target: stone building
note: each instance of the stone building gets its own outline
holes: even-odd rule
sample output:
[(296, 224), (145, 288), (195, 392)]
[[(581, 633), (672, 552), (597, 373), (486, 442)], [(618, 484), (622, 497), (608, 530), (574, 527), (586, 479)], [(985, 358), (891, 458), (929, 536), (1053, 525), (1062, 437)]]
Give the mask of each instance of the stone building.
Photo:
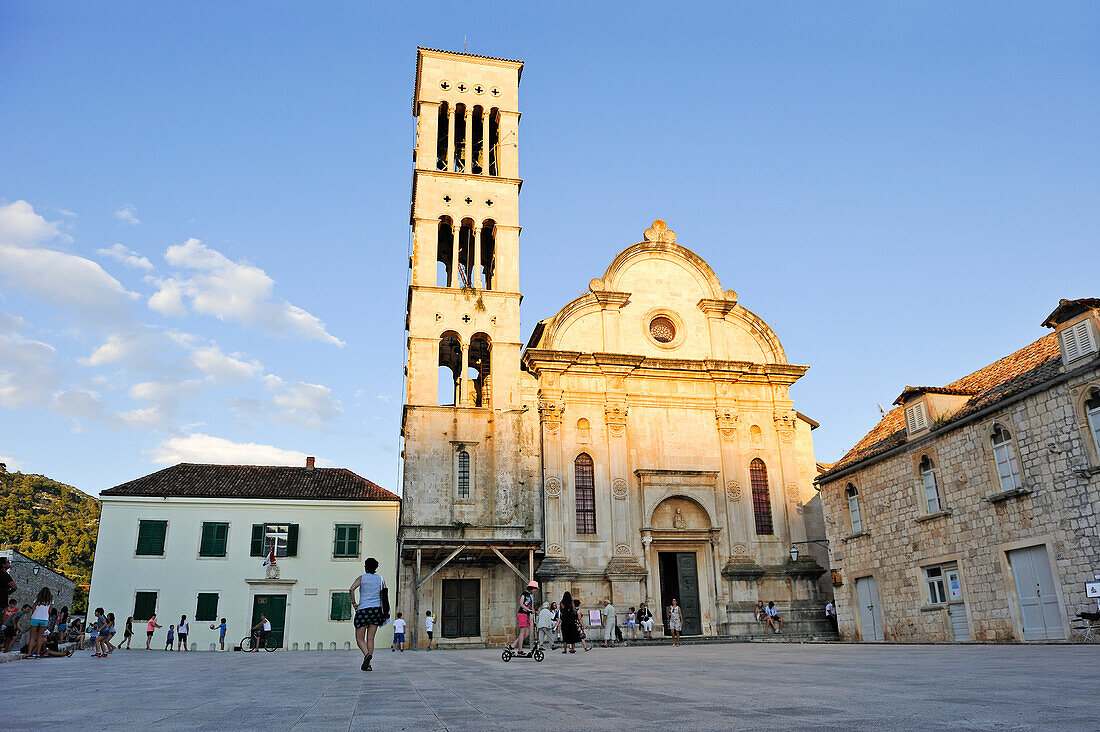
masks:
[[(814, 630), (824, 602), (816, 580), (823, 571), (806, 536), (803, 514), (816, 470), (810, 431), (816, 424), (796, 412), (787, 390), (808, 368), (789, 364), (779, 340), (765, 322), (741, 305), (703, 260), (681, 244), (661, 220), (646, 230), (642, 242), (623, 250), (587, 292), (537, 327), (523, 350), (519, 323), (518, 92), (522, 62), (419, 49), (414, 98), (417, 133), (411, 219), (413, 238), (407, 317), (406, 401), (403, 417), (403, 500), (400, 536), (401, 606), (419, 620), (429, 608), (438, 616), (437, 637), (446, 645), (495, 643), (514, 635), (518, 591), (533, 575), (543, 583), (542, 599), (556, 599), (568, 588), (591, 610), (610, 597), (621, 611), (648, 600), (663, 628), (661, 608), (675, 596), (685, 608), (685, 634), (742, 634), (760, 630), (751, 613), (757, 599), (776, 600), (795, 629)], [(804, 548), (799, 562), (789, 559), (794, 543)]]
[(816, 480), (825, 507), (831, 566), (840, 571), (843, 584), (835, 588), (841, 634), (849, 640), (934, 641), (1023, 641), (1068, 638), (1070, 622), (1080, 609), (1095, 609), (1084, 588), (1100, 571), (1100, 540), (1097, 521), (1100, 511), (1100, 338), (1100, 299), (1063, 300), (1043, 324), (1055, 331), (990, 365), (943, 387), (905, 387), (891, 412), (843, 458)]
[(33, 604), (38, 593), (44, 585), (50, 587), (53, 597), (53, 603), (57, 608), (68, 607), (72, 612), (76, 586), (73, 580), (15, 550), (0, 550), (0, 556), (8, 556), (11, 562), (9, 572), (18, 589), (9, 596), (20, 604), (27, 603)]

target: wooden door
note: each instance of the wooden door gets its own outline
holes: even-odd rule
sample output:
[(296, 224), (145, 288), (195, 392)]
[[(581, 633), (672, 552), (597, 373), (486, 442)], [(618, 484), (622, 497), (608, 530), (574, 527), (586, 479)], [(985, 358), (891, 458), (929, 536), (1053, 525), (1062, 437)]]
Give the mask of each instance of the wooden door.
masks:
[(444, 579), (442, 585), (441, 636), (447, 638), (472, 637), (480, 636), (480, 581), (476, 579)]
[(1013, 572), (1025, 640), (1064, 639), (1065, 635), (1053, 577), (1045, 546), (1040, 545), (1008, 552), (1009, 562)]
[(860, 615), (862, 636), (864, 642), (880, 642), (884, 640), (884, 632), (877, 590), (877, 584), (874, 578), (870, 576), (856, 579), (857, 600)]

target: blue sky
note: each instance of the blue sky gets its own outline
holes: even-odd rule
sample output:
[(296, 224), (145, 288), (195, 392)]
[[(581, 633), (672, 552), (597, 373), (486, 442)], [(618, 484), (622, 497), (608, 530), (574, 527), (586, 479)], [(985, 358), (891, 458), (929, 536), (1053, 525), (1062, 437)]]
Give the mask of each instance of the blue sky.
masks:
[(945, 384), (1045, 334), (1039, 324), (1061, 297), (1097, 296), (1096, 257), (1100, 219), (1098, 7), (1095, 3), (627, 3), (379, 3), (34, 3), (0, 0), (0, 460), (96, 492), (178, 460), (298, 461), (307, 453), (396, 489), (413, 122), (410, 105), (417, 44), (524, 59), (520, 155), (524, 334), (580, 292), (655, 218), (662, 217), (779, 336), (791, 361), (813, 367), (792, 391), (797, 408), (822, 423), (814, 435), (819, 461), (835, 460), (870, 428), (905, 384)]

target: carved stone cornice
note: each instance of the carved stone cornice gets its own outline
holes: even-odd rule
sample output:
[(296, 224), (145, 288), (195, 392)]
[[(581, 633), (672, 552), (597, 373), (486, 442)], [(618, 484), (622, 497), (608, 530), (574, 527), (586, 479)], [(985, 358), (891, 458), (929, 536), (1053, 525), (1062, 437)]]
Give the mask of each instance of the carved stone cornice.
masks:
[(727, 297), (723, 299), (702, 298), (697, 304), (698, 308), (709, 317), (721, 318), (736, 308), (737, 304), (737, 294), (730, 290), (726, 292)]
[[(535, 572), (535, 577), (542, 581), (555, 580), (571, 580), (577, 578), (579, 574), (576, 568), (567, 561), (564, 556), (549, 555), (545, 557)], [(560, 551), (560, 547), (552, 545)]]
[(618, 310), (626, 304), (629, 300), (631, 293), (623, 292), (608, 291), (602, 290), (603, 284), (602, 280), (595, 279), (590, 282), (590, 290), (602, 309), (607, 310)]
[(757, 581), (766, 574), (765, 569), (747, 557), (730, 557), (720, 574), (726, 579), (742, 581)]
[(622, 544), (616, 547), (616, 556), (609, 561), (604, 573), (609, 579), (624, 580), (642, 580), (649, 576), (647, 572), (633, 556), (619, 554), (624, 550), (629, 553), (629, 546)]

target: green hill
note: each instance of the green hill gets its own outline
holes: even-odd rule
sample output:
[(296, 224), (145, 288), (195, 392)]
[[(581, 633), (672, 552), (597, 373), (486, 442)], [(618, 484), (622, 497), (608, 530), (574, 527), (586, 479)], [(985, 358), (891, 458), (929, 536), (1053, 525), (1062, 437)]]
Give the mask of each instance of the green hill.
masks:
[[(100, 502), (75, 488), (39, 475), (7, 472), (0, 468), (0, 546), (15, 549), (37, 562), (48, 566), (81, 584), (87, 585), (90, 580), (100, 513)], [(86, 600), (86, 593), (78, 589), (76, 607)]]

